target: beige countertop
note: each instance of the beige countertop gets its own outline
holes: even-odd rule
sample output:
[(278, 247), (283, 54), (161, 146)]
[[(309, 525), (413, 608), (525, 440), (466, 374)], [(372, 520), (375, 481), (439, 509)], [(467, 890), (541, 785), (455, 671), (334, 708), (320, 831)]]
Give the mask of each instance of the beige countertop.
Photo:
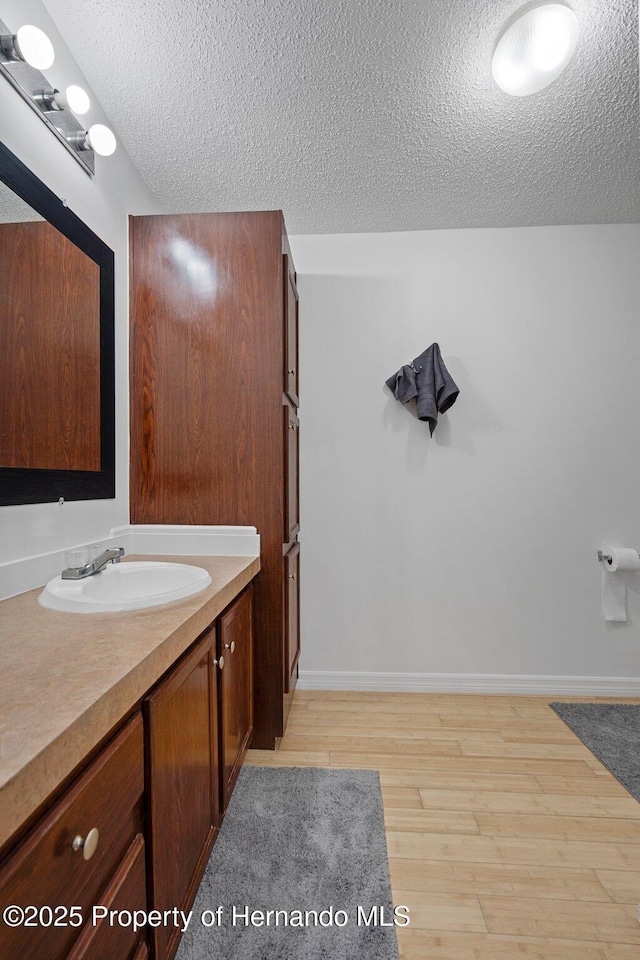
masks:
[(70, 614), (45, 609), (36, 602), (41, 587), (0, 602), (0, 846), (4, 844), (210, 624), (257, 573), (261, 563), (255, 557), (127, 557), (191, 563), (209, 570), (213, 583), (200, 593), (173, 603), (125, 613), (91, 614)]

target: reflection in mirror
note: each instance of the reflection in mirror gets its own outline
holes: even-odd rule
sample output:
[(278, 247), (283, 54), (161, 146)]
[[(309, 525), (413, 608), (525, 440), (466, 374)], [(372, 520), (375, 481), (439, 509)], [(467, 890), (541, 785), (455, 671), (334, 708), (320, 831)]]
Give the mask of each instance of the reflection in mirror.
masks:
[(46, 470), (101, 471), (100, 379), (100, 266), (0, 181), (0, 467)]

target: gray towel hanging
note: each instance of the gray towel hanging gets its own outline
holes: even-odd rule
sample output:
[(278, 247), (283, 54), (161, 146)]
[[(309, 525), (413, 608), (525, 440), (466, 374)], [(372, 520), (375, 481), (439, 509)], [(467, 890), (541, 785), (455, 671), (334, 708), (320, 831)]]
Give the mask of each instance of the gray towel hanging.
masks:
[(415, 397), (418, 418), (429, 422), (430, 435), (433, 435), (437, 422), (439, 413), (444, 413), (457, 399), (459, 390), (449, 373), (442, 359), (438, 343), (434, 343), (409, 364), (405, 365), (385, 382), (399, 402), (406, 403)]

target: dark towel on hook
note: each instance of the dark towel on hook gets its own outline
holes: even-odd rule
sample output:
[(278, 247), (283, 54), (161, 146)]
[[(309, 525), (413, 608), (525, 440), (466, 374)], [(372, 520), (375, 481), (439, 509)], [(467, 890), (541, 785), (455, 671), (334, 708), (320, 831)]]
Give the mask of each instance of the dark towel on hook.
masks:
[(413, 397), (417, 398), (417, 414), (419, 419), (428, 421), (431, 436), (435, 429), (439, 413), (444, 413), (455, 401), (459, 393), (459, 389), (451, 377), (442, 359), (438, 343), (434, 343), (409, 364), (405, 365), (385, 382), (399, 402), (406, 403)]

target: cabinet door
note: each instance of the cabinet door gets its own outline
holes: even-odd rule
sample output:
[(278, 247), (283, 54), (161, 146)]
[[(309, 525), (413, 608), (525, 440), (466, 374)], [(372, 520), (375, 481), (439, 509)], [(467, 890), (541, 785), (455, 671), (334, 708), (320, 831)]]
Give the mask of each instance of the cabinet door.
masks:
[[(212, 662), (214, 631), (210, 630), (191, 653), (186, 656), (145, 700), (148, 749), (147, 782), (151, 872), (150, 893), (152, 910), (189, 909), (206, 864), (216, 831), (216, 808), (213, 785), (217, 785), (217, 751), (213, 740), (212, 717), (217, 706)], [(161, 960), (171, 957), (179, 939), (179, 929), (172, 926), (159, 926), (151, 931), (154, 959)]]
[(285, 437), (284, 441), (285, 457), (284, 480), (285, 505), (284, 514), (284, 543), (288, 543), (293, 540), (299, 529), (299, 478), (298, 474), (299, 452), (299, 421), (294, 409), (287, 403), (283, 408)]
[(284, 295), (284, 390), (296, 408), (299, 404), (298, 381), (298, 324), (299, 302), (295, 279), (288, 256), (283, 255)]
[(219, 618), (218, 653), (219, 663), (224, 656), (224, 667), (220, 670), (221, 696), (221, 723), (220, 728), (221, 750), (221, 796), (222, 810), (226, 808), (253, 732), (253, 653), (252, 630), (252, 593), (250, 588)]
[(299, 562), (300, 546), (297, 542), (285, 556), (285, 690), (287, 694), (295, 687), (297, 668), (300, 651), (299, 596), (300, 596), (299, 579)]

